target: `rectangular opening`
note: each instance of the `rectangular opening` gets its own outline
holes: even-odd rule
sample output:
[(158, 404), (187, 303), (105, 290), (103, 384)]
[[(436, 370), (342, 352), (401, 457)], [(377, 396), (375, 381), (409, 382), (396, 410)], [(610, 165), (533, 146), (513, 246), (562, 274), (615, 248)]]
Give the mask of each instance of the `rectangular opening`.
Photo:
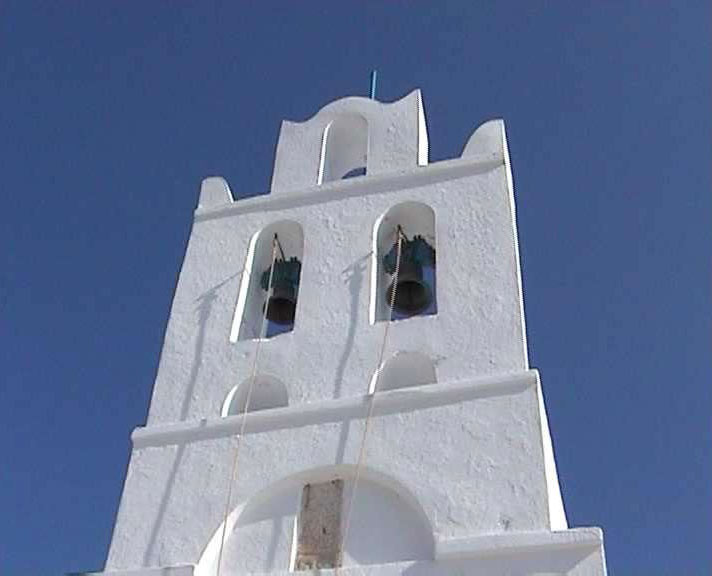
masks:
[(341, 520), (343, 493), (343, 480), (337, 479), (326, 482), (304, 485), (297, 526), (296, 558), (294, 564), (294, 570), (308, 570), (339, 567), (341, 563), (340, 547), (341, 543)]

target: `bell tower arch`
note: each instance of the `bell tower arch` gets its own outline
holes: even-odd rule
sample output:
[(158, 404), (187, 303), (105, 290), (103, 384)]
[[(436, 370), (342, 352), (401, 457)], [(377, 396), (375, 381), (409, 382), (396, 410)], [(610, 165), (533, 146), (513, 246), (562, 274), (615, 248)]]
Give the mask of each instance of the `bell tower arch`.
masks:
[(342, 575), (563, 574), (578, 576), (605, 575), (602, 532), (596, 528), (568, 528), (540, 380), (528, 359), (511, 169), (503, 121), (494, 119), (474, 130), (460, 157), (429, 164), (426, 120), (420, 90), (392, 103), (351, 96), (331, 103), (303, 122), (282, 122), (269, 194), (234, 201), (227, 182), (217, 176), (204, 180), (171, 310), (147, 420), (131, 434), (132, 451), (104, 574), (116, 576), (235, 576), (256, 572), (282, 575), (313, 571)]
[(367, 174), (368, 144), (368, 123), (364, 117), (358, 114), (345, 114), (337, 117), (327, 125), (324, 132), (318, 179), (318, 184), (340, 179), (350, 176), (363, 175)]
[(292, 330), (295, 324), (303, 255), (304, 236), (302, 227), (297, 221), (281, 220), (267, 225), (252, 236), (245, 258), (245, 263), (241, 278), (238, 300), (230, 334), (230, 341), (271, 337)]
[[(390, 208), (375, 222), (371, 269), (372, 273), (371, 322), (393, 319), (403, 319), (415, 316), (437, 313), (436, 243), (435, 211), (428, 205), (421, 202), (406, 201)], [(396, 263), (400, 264), (398, 278), (395, 278)], [(393, 295), (396, 287), (392, 312), (390, 306)], [(397, 258), (400, 238), (400, 259)]]

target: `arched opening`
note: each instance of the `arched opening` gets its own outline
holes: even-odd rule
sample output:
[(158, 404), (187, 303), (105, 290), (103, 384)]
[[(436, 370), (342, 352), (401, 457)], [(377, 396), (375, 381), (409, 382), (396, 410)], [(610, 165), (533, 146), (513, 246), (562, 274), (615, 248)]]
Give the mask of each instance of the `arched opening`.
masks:
[[(436, 265), (436, 245), (435, 214), (431, 207), (419, 202), (410, 201), (395, 205), (379, 218), (374, 226), (371, 303), (371, 322), (403, 319), (416, 316), (437, 314)], [(395, 272), (397, 257), (399, 235), (401, 239), (400, 259), (397, 282)], [(392, 296), (394, 300), (392, 315), (390, 307)]]
[[(305, 532), (300, 526), (315, 520), (316, 529), (309, 537), (317, 537), (322, 533), (322, 524), (337, 519), (340, 531), (344, 529), (346, 512), (353, 488), (354, 467), (339, 466), (307, 471), (280, 481), (262, 490), (240, 505), (228, 515), (221, 567), (223, 574), (264, 573), (297, 570), (297, 557)], [(341, 566), (373, 565), (404, 561), (433, 560), (434, 542), (429, 520), (416, 499), (406, 487), (392, 478), (368, 468), (363, 468), (360, 474), (343, 549), (337, 551)], [(196, 567), (196, 576), (215, 576), (223, 529), (221, 523), (215, 530)], [(316, 519), (305, 518), (308, 508), (319, 515)], [(341, 546), (341, 531), (338, 538), (326, 540)], [(314, 500), (305, 503), (305, 493)]]
[(406, 352), (402, 351), (395, 354), (374, 374), (369, 391), (384, 391), (437, 383), (437, 378), (434, 362), (428, 357), (418, 352)]
[(230, 341), (264, 337), (268, 338), (293, 330), (295, 325), (304, 243), (302, 227), (295, 221), (281, 221), (268, 225), (252, 237), (241, 282), (239, 296), (230, 337)]
[(367, 167), (368, 143), (368, 124), (364, 117), (357, 114), (345, 114), (332, 121), (326, 128), (324, 132), (318, 177), (318, 184), (341, 179), (365, 175)]
[[(288, 406), (289, 401), (287, 387), (279, 380), (271, 376), (263, 375), (256, 375), (247, 411), (249, 412), (269, 409)], [(223, 417), (241, 414), (245, 412), (250, 383), (250, 379), (248, 378), (229, 392), (223, 404), (221, 413)]]

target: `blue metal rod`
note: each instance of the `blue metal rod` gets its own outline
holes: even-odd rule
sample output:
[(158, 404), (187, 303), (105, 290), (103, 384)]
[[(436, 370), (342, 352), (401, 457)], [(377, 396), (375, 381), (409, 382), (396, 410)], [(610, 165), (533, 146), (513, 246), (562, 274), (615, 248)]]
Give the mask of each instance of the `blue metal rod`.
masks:
[(371, 71), (370, 80), (370, 98), (375, 100), (376, 98), (376, 92), (377, 74), (377, 70), (375, 69)]

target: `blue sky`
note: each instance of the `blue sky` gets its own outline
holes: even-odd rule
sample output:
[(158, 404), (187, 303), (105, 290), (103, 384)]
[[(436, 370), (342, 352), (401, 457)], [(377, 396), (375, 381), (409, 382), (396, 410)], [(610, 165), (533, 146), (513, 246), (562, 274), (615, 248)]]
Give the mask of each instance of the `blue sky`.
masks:
[(329, 101), (347, 95), (367, 95), (370, 68), (379, 69), (379, 99), (393, 101), (418, 86), (424, 91), (432, 161), (459, 155), (472, 129), (490, 117), (506, 119), (515, 180), (531, 364), (541, 371), (569, 524), (603, 526), (610, 574), (708, 574), (712, 568), (712, 297), (712, 150), (710, 2), (540, 3), (536, 2), (355, 4), (106, 2), (37, 3), (6, 0), (0, 6), (0, 157), (2, 166), (0, 244), (0, 574), (41, 575), (102, 568), (128, 460), (130, 431), (145, 419), (170, 305), (202, 177), (223, 174), (239, 197), (267, 191), (280, 120), (304, 120)]

